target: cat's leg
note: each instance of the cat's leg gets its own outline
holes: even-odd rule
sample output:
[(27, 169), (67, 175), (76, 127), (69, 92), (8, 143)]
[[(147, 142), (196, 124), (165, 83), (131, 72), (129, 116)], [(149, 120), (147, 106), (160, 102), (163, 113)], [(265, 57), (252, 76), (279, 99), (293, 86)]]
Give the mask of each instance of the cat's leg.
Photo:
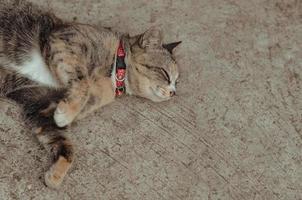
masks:
[(81, 119), (84, 118), (91, 113), (100, 108), (112, 102), (115, 98), (115, 90), (114, 90), (111, 78), (105, 77), (101, 77), (103, 78), (97, 77), (99, 78), (94, 78), (95, 81), (91, 83), (90, 88), (90, 95), (88, 100), (85, 106), (77, 117), (77, 119)]
[(77, 57), (73, 56), (64, 55), (64, 59), (59, 59), (56, 65), (56, 73), (59, 79), (62, 83), (64, 85), (68, 88), (68, 91), (65, 99), (62, 100), (58, 105), (56, 110), (54, 114), (54, 119), (56, 123), (59, 127), (64, 127), (70, 124), (76, 117), (81, 111), (85, 105), (89, 97), (89, 86), (87, 69), (83, 63), (79, 61)]
[(70, 168), (72, 164), (74, 157), (74, 153), (73, 146), (69, 139), (63, 135), (60, 131), (56, 130), (50, 131), (51, 130), (45, 131), (41, 128), (37, 128), (35, 132), (37, 138), (42, 144), (51, 154), (53, 158), (52, 164), (50, 168), (45, 175), (45, 184), (49, 187), (54, 188), (58, 188), (62, 182), (66, 174)]
[(86, 81), (81, 81), (79, 82), (74, 82), (69, 90), (66, 98), (59, 102), (59, 103), (54, 114), (54, 119), (56, 123), (59, 127), (64, 127), (70, 124), (76, 117), (81, 111), (85, 105), (89, 97), (89, 91), (88, 82)]

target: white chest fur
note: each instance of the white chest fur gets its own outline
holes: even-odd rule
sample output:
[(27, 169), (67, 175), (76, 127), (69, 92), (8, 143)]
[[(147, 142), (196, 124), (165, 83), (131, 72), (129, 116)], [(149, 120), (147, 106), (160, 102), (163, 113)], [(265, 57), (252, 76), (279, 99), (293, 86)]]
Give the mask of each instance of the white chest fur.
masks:
[(38, 51), (33, 51), (30, 57), (27, 62), (26, 60), (21, 66), (17, 66), (16, 69), (19, 73), (32, 80), (44, 85), (51, 87), (57, 87), (58, 85), (57, 81), (56, 80), (51, 73), (49, 69), (45, 63), (41, 55)]

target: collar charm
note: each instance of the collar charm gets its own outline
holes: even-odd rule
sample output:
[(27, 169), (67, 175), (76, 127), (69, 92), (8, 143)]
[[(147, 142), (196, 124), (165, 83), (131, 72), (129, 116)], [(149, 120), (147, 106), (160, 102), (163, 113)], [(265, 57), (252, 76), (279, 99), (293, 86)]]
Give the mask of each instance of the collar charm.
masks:
[(117, 52), (116, 61), (115, 65), (116, 65), (115, 79), (116, 83), (116, 96), (119, 97), (123, 95), (126, 91), (125, 80), (126, 74), (126, 70), (125, 57), (126, 55), (122, 42), (120, 42)]

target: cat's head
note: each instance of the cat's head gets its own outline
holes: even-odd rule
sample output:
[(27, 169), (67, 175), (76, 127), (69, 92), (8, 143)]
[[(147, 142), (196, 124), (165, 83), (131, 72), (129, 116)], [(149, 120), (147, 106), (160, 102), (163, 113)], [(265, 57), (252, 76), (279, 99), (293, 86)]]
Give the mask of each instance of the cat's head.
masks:
[(152, 28), (143, 34), (132, 39), (136, 42), (131, 43), (131, 57), (129, 63), (129, 68), (128, 81), (130, 88), (130, 92), (134, 95), (146, 98), (151, 100), (157, 102), (165, 101), (171, 99), (176, 93), (176, 85), (178, 81), (179, 75), (179, 71), (178, 66), (175, 59), (173, 55), (173, 50), (180, 42), (173, 43), (169, 44), (162, 44), (162, 33), (160, 29), (156, 28)]

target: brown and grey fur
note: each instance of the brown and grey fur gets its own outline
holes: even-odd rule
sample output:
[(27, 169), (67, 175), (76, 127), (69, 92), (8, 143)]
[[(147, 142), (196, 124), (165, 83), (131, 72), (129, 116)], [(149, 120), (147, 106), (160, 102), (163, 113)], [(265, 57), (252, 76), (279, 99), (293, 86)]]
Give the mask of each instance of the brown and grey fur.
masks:
[[(73, 121), (84, 117), (99, 108), (113, 101), (115, 97), (115, 84), (111, 74), (116, 52), (119, 42), (123, 41), (127, 55), (126, 59), (127, 69), (126, 86), (128, 94), (143, 97), (158, 102), (168, 100), (175, 94), (175, 86), (179, 75), (177, 65), (171, 51), (179, 44), (162, 45), (162, 35), (159, 29), (153, 28), (140, 35), (133, 37), (125, 34), (113, 32), (108, 29), (84, 24), (64, 22), (52, 14), (42, 11), (30, 4), (18, 1), (11, 3), (0, 0), (0, 92), (1, 96), (14, 100), (23, 106), (26, 119), (30, 121), (34, 133), (42, 144), (49, 149), (54, 159), (53, 164), (45, 176), (45, 181), (47, 185), (54, 188), (59, 186), (71, 165), (74, 157), (73, 147), (69, 140), (63, 133), (66, 126), (70, 125)], [(42, 65), (46, 68), (30, 68)], [(27, 68), (32, 70), (28, 73)]]

